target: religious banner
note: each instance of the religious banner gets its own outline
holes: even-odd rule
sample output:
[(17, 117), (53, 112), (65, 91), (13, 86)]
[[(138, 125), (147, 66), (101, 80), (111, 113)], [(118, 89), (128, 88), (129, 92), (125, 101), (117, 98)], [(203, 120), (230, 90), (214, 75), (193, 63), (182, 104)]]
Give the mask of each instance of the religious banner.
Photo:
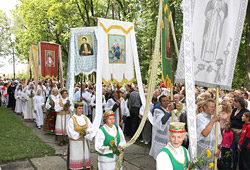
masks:
[(103, 71), (102, 72), (102, 79), (104, 84), (110, 84), (111, 81), (121, 86), (124, 82), (131, 83), (135, 80), (134, 76), (133, 61), (134, 56), (133, 51), (135, 47), (131, 45), (133, 40), (132, 37), (134, 33), (134, 27), (133, 23), (119, 21), (99, 18), (98, 21), (98, 41), (102, 41), (102, 45), (97, 47), (100, 48), (100, 57), (102, 57), (103, 66), (102, 67)]
[(86, 75), (93, 73), (91, 72), (96, 71), (96, 65), (97, 57), (96, 59), (97, 53), (97, 46), (96, 31), (96, 27), (85, 27), (83, 28), (71, 28), (70, 31), (71, 36), (70, 41), (70, 54), (69, 56), (70, 58), (74, 57), (74, 62), (71, 64), (74, 64), (74, 75), (77, 75), (81, 73), (88, 74)]
[(47, 79), (45, 78), (57, 79), (58, 73), (58, 58), (60, 54), (61, 56), (61, 50), (60, 52), (59, 47), (60, 45), (54, 43), (46, 42), (39, 42), (38, 47), (39, 45), (39, 51), (38, 64), (38, 68), (41, 68), (41, 71), (38, 71), (38, 75), (40, 78)]
[(81, 28), (71, 28), (70, 31), (70, 44), (68, 62), (67, 82), (66, 86), (69, 91), (69, 98), (73, 100), (74, 79), (75, 75), (77, 75), (81, 73), (86, 74), (90, 74), (94, 71), (96, 71), (97, 65), (97, 40), (96, 36), (97, 32), (97, 27), (83, 27)]
[(162, 46), (161, 50), (162, 58), (162, 79), (164, 83), (165, 87), (170, 88), (173, 86), (173, 78), (172, 67), (172, 63), (170, 49), (170, 24), (171, 14), (170, 9), (168, 5), (168, 0), (164, 0), (163, 2), (162, 27)]
[[(191, 39), (192, 39), (193, 66), (196, 85), (208, 87), (218, 87), (225, 90), (231, 90), (232, 81), (241, 38), (244, 23), (248, 0), (204, 0), (200, 1), (196, 0), (192, 0), (192, 23), (191, 27), (192, 35)], [(186, 42), (182, 42), (180, 55), (177, 68), (176, 82), (184, 82), (184, 79), (186, 71), (191, 68), (184, 67), (184, 46)]]

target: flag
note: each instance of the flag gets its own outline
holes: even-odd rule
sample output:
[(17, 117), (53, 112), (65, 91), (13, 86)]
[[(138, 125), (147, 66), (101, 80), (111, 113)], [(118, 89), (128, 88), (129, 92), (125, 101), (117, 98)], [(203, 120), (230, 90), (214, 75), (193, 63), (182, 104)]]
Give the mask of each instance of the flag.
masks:
[(170, 24), (171, 14), (170, 9), (168, 4), (168, 0), (162, 0), (165, 2), (163, 2), (162, 26), (162, 44), (161, 48), (162, 60), (162, 79), (166, 87), (169, 88), (173, 86), (173, 80), (172, 67), (172, 63), (170, 49)]
[(104, 84), (108, 85), (111, 81), (121, 86), (125, 82), (131, 84), (135, 80), (134, 71), (134, 64), (135, 46), (131, 45), (136, 43), (134, 39), (135, 35), (134, 28), (134, 23), (113, 20), (98, 18), (98, 41), (100, 41), (102, 45), (98, 47), (100, 54), (98, 54), (98, 59), (102, 60), (103, 64), (102, 69), (102, 79)]
[(60, 49), (58, 44), (47, 42), (39, 42), (38, 48), (39, 48), (38, 67), (40, 69), (38, 72), (38, 77), (45, 79), (48, 78), (53, 79), (57, 79), (58, 73), (58, 56), (61, 55), (61, 51), (58, 50)]
[[(192, 1), (192, 25), (191, 27), (192, 35), (187, 38), (191, 39), (193, 58), (192, 56), (195, 84), (201, 86), (214, 88), (218, 87), (225, 90), (231, 90), (231, 88), (234, 72), (237, 57), (243, 28), (246, 12), (248, 0), (227, 1), (225, 0), (204, 0), (200, 1)], [(178, 62), (176, 78), (176, 83), (184, 82), (185, 73), (191, 68), (184, 67), (184, 50), (183, 46), (188, 42), (182, 42), (180, 54)], [(190, 63), (190, 61), (185, 61), (185, 63)]]

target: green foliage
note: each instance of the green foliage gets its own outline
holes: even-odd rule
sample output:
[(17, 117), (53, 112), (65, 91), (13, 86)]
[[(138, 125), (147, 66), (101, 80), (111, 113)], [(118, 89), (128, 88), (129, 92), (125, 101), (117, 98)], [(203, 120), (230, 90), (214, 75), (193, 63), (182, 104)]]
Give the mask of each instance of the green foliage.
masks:
[(50, 147), (50, 146), (46, 144), (31, 131), (31, 129), (26, 126), (11, 113), (8, 109), (4, 107), (0, 107), (0, 118), (1, 116), (0, 131), (0, 163), (2, 162), (13, 161), (19, 159), (36, 157), (40, 157), (54, 154), (54, 149)]
[[(62, 56), (63, 60), (64, 76), (66, 76), (68, 61), (69, 44), (70, 28), (90, 26), (97, 26), (97, 21), (91, 17), (99, 17), (112, 19), (112, 2), (114, 7), (114, 19), (118, 20), (127, 21), (135, 23), (135, 27), (138, 53), (142, 77), (143, 83), (147, 83), (150, 73), (150, 63), (153, 59), (149, 57), (150, 50), (149, 43), (152, 38), (152, 50), (154, 47), (157, 21), (158, 7), (158, 0), (78, 0), (18, 0), (19, 4), (17, 5), (16, 9), (12, 11), (13, 17), (13, 26), (10, 31), (15, 35), (15, 41), (17, 54), (20, 59), (28, 59), (29, 53), (30, 45), (35, 45), (40, 41), (47, 41), (57, 43), (62, 45)], [(246, 57), (245, 40), (246, 27), (245, 27), (237, 61), (233, 83), (233, 87), (241, 87), (246, 77), (246, 73), (245, 69), (246, 65)], [(169, 0), (170, 9), (171, 9), (177, 42), (179, 48), (181, 42), (183, 27), (182, 29), (183, 17), (181, 5), (182, 0)], [(173, 60), (173, 73), (175, 74), (178, 58), (176, 54), (172, 36), (171, 37), (171, 52)], [(159, 68), (159, 72), (157, 82), (161, 82), (161, 72)], [(0, 12), (0, 19), (2, 15)]]
[[(7, 15), (1, 10), (0, 11), (0, 41), (1, 39), (0, 44), (0, 56), (1, 60), (6, 59), (6, 56), (10, 53), (9, 46), (11, 37), (10, 34), (10, 23), (9, 23)], [(3, 66), (1, 62), (0, 66)]]

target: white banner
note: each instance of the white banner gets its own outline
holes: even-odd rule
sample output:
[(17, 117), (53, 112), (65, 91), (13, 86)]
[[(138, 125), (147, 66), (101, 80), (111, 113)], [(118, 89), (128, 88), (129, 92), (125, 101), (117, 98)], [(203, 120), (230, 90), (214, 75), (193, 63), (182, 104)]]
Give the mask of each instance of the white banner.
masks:
[(134, 27), (133, 23), (119, 21), (99, 18), (98, 21), (98, 41), (103, 42), (101, 46), (98, 46), (102, 59), (103, 63), (102, 70), (103, 68), (102, 74), (103, 82), (106, 84), (110, 84), (111, 80), (115, 83), (121, 85), (125, 82), (132, 83), (134, 80), (133, 57), (133, 50), (132, 41), (131, 37), (134, 32)]
[[(218, 87), (225, 90), (231, 90), (231, 86), (239, 47), (244, 23), (248, 0), (195, 0), (191, 2), (194, 9), (192, 13), (192, 23), (191, 27), (192, 35), (192, 48), (194, 65), (193, 66), (196, 85), (208, 87)], [(192, 69), (184, 67), (184, 52), (183, 43), (182, 41), (180, 56), (178, 62), (176, 80), (177, 83), (184, 82), (185, 73), (185, 69)]]

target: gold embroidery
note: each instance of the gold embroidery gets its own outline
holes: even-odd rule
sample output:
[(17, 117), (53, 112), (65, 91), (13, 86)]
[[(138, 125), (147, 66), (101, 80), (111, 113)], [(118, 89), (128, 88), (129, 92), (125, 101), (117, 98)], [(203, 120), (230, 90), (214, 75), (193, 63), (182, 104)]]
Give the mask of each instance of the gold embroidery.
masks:
[[(74, 129), (77, 133), (78, 132), (83, 128), (86, 132), (87, 131), (88, 125), (88, 121), (86, 116), (84, 115), (82, 116), (84, 117), (86, 124), (82, 126), (81, 126), (78, 124), (76, 119), (73, 115), (72, 118), (74, 125)], [(84, 138), (80, 138), (76, 140), (69, 137), (68, 136), (69, 140), (78, 141), (82, 141), (83, 139)]]
[(102, 22), (100, 22), (100, 26), (103, 27), (104, 31), (107, 33), (112, 29), (118, 29), (122, 30), (125, 34), (128, 34), (133, 28), (133, 26), (132, 26), (127, 30), (125, 30), (122, 26), (116, 25), (111, 25), (108, 29), (106, 28), (105, 27)]

